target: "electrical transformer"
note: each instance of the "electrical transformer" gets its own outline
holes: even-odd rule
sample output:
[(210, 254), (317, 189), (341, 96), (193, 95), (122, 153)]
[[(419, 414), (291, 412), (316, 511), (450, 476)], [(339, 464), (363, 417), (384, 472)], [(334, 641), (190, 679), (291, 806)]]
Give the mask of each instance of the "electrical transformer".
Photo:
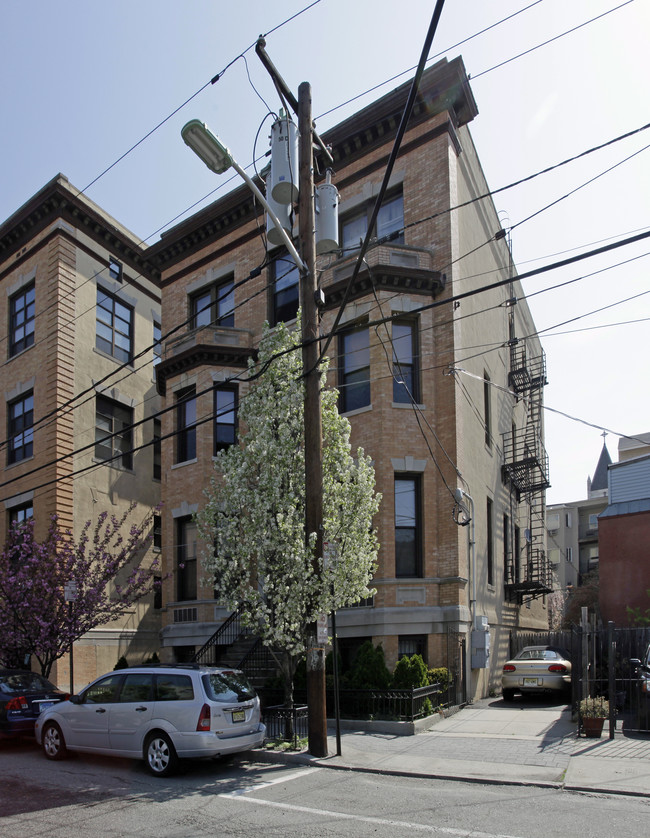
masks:
[(297, 200), (299, 191), (298, 186), (299, 179), (298, 164), (298, 131), (295, 124), (281, 112), (281, 116), (273, 125), (271, 131), (271, 193), (273, 200), (280, 204), (291, 204)]

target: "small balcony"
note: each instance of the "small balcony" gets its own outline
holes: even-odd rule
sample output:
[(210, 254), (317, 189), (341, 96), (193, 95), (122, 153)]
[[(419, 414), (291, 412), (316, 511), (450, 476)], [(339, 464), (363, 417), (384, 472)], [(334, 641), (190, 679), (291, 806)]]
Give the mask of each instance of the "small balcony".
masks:
[(524, 599), (532, 599), (552, 592), (552, 567), (544, 548), (535, 546), (533, 542), (526, 544), (521, 551), (517, 562), (514, 556), (509, 556), (506, 565), (505, 593), (510, 601), (516, 601), (521, 603)]
[(203, 365), (241, 368), (246, 369), (248, 358), (254, 355), (256, 351), (253, 346), (252, 335), (249, 331), (235, 328), (208, 325), (181, 333), (177, 336), (165, 341), (161, 360), (155, 368), (158, 393), (164, 396), (166, 389), (166, 380)]
[(505, 590), (508, 600), (521, 603), (525, 599), (529, 599), (553, 592), (552, 566), (546, 550), (546, 529), (541, 499), (536, 499), (531, 506), (527, 528), (520, 530), (521, 542), (519, 537), (515, 539), (515, 549), (507, 555), (505, 565)]
[[(432, 249), (415, 247), (403, 244), (386, 242), (369, 247), (348, 299), (363, 296), (375, 288), (384, 288), (389, 290), (435, 296), (445, 288), (445, 277), (433, 267), (434, 253)], [(330, 307), (338, 306), (343, 298), (357, 260), (357, 252), (352, 252), (332, 264), (332, 271), (323, 288), (326, 299), (326, 306)]]
[(550, 485), (549, 479), (548, 456), (539, 436), (535, 425), (531, 424), (523, 431), (513, 430), (512, 432), (503, 434), (503, 442), (504, 462), (502, 468), (503, 479), (509, 482), (520, 494), (539, 492), (547, 489)]
[(508, 379), (510, 387), (518, 394), (540, 389), (547, 384), (546, 371), (546, 359), (544, 353), (534, 356), (529, 355), (526, 343), (522, 341), (510, 346), (510, 370)]

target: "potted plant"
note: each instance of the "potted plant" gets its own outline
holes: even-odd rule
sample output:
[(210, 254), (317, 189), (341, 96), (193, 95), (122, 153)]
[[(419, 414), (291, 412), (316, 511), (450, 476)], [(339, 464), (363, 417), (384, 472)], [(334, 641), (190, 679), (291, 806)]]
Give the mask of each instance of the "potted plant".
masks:
[(582, 698), (579, 706), (580, 716), (582, 720), (582, 726), (586, 737), (595, 738), (600, 738), (605, 720), (609, 715), (609, 704), (608, 700), (601, 696)]

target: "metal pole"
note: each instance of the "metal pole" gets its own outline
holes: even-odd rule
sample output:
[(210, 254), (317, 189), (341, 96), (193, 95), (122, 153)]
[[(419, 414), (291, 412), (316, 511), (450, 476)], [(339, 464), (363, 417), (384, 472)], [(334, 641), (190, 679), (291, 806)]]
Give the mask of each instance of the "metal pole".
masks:
[(615, 736), (616, 714), (615, 666), (616, 650), (616, 645), (614, 631), (615, 623), (609, 620), (607, 633), (608, 645), (608, 682), (609, 704), (609, 738), (613, 740)]
[[(71, 632), (70, 649), (69, 653), (70, 661), (69, 667), (70, 675), (70, 694), (73, 695), (74, 693), (74, 674), (73, 651), (73, 646), (74, 640)], [(73, 608), (74, 604), (72, 600), (68, 602), (69, 614), (70, 626), (72, 626), (73, 612)]]
[[(301, 253), (304, 266), (300, 273), (304, 385), (305, 497), (305, 523), (306, 537), (316, 534), (313, 558), (315, 572), (320, 574), (319, 561), (323, 554), (322, 505), (323, 480), (322, 475), (322, 425), (320, 391), (320, 372), (318, 368), (319, 348), (319, 314), (316, 302), (317, 281), (315, 267), (315, 219), (312, 120), (311, 113), (311, 85), (304, 81), (299, 87), (298, 112), (299, 146), (299, 228)], [(308, 630), (307, 669), (308, 718), (308, 744), (310, 754), (319, 757), (327, 757), (327, 732), (325, 678), (325, 649), (317, 643), (316, 625), (312, 624)]]
[(336, 613), (334, 609), (331, 614), (332, 626), (332, 642), (333, 652), (332, 656), (333, 670), (334, 698), (336, 730), (336, 752), (337, 756), (341, 756), (341, 740), (340, 717), (339, 675), (338, 668), (338, 644), (336, 626)]

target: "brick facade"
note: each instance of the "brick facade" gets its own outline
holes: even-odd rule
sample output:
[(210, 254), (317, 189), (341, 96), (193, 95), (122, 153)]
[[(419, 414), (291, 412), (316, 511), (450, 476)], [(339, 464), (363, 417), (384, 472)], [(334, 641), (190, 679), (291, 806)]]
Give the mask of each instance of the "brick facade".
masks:
[[(96, 394), (105, 390), (110, 397), (132, 408), (135, 422), (158, 411), (159, 398), (155, 391), (151, 352), (153, 319), (159, 319), (160, 297), (156, 272), (146, 265), (138, 240), (71, 186), (60, 174), (0, 226), (0, 320), (6, 324), (0, 379), (4, 397), (0, 401), (0, 427), (8, 430), (10, 405), (24, 394), (33, 393), (33, 451), (12, 464), (7, 443), (3, 447), (3, 483), (0, 537), (4, 544), (12, 514), (17, 510), (32, 509), (37, 539), (45, 538), (52, 515), (57, 515), (61, 525), (78, 537), (86, 520), (95, 520), (103, 510), (119, 516), (133, 499), (139, 503), (134, 515), (142, 517), (160, 500), (159, 483), (152, 482), (152, 447), (134, 453), (133, 469), (103, 464), (95, 459)], [(135, 663), (158, 649), (160, 617), (151, 600), (137, 604), (118, 622), (92, 631), (75, 644), (75, 683), (78, 689), (97, 676), (112, 668), (121, 654)], [(149, 348), (147, 367), (141, 363), (119, 373), (120, 362), (95, 348), (97, 287), (113, 292), (133, 309), (133, 353)], [(12, 349), (11, 304), (33, 286), (34, 294), (33, 341), (18, 350)], [(50, 678), (63, 687), (69, 688), (68, 656), (56, 663)], [(135, 447), (151, 440), (151, 422), (133, 429)], [(110, 278), (108, 260), (118, 260), (124, 271), (119, 283)]]
[[(412, 121), (402, 143), (387, 195), (403, 195), (403, 241), (381, 243), (369, 249), (339, 326), (369, 328), (370, 403), (350, 412), (353, 450), (360, 445), (372, 456), (382, 502), (376, 525), (381, 546), (373, 607), (347, 608), (336, 616), (341, 643), (350, 647), (368, 637), (382, 644), (390, 667), (412, 640), (421, 644), (430, 666), (457, 666), (463, 641), (469, 658), (473, 614), (488, 617), (493, 651), (488, 668), (466, 668), (468, 696), (480, 696), (500, 686), (500, 667), (507, 654), (508, 632), (513, 627), (543, 628), (548, 625), (544, 599), (504, 596), (506, 558), (503, 525), (528, 533), (529, 504), (502, 477), (503, 452), (500, 434), (526, 425), (526, 405), (508, 392), (510, 316), (519, 337), (535, 331), (504, 240), (493, 240), (501, 225), (489, 197), (452, 212), (451, 208), (489, 192), (466, 124), (477, 113), (461, 61), (438, 63), (425, 74)], [(195, 387), (197, 417), (211, 417), (212, 384), (242, 371), (246, 355), (253, 352), (272, 309), (273, 269), (249, 278), (265, 257), (258, 229), (264, 219), (243, 186), (165, 234), (149, 253), (161, 270), (163, 333), (185, 324), (165, 345), (158, 383), (167, 407), (188, 387)], [(212, 475), (212, 425), (209, 421), (197, 428), (197, 457), (179, 464), (173, 435), (163, 445), (163, 543), (175, 546), (165, 555), (170, 578), (165, 582), (162, 645), (166, 659), (188, 657), (207, 640), (225, 615), (208, 588), (199, 588), (195, 601), (178, 601), (177, 552), (178, 523), (203, 503), (202, 490)], [(332, 145), (342, 221), (370, 205), (381, 184), (406, 94), (404, 86), (328, 132), (325, 139)], [(421, 564), (415, 576), (396, 576), (394, 484), (400, 475), (419, 484)], [(373, 322), (398, 313), (417, 332), (418, 406), (393, 401), (391, 324)], [(242, 285), (235, 290), (234, 327), (191, 327), (191, 295), (228, 275)], [(330, 333), (355, 257), (330, 254), (318, 257), (319, 285), (325, 296), (320, 333)], [(453, 518), (456, 487), (464, 488), (475, 500), (475, 546), (470, 548), (467, 530)], [(445, 305), (450, 297), (510, 276), (513, 284)], [(330, 342), (330, 385), (340, 386), (340, 338)], [(487, 443), (483, 412), (485, 372), (490, 380), (491, 437)], [(493, 509), (491, 568), (488, 575), (486, 508), (489, 497)], [(173, 410), (163, 419), (163, 435), (174, 434), (176, 419)], [(511, 316), (504, 302), (514, 294), (519, 301)], [(529, 337), (530, 351), (542, 353), (536, 339)], [(443, 108), (439, 90), (450, 84)]]

